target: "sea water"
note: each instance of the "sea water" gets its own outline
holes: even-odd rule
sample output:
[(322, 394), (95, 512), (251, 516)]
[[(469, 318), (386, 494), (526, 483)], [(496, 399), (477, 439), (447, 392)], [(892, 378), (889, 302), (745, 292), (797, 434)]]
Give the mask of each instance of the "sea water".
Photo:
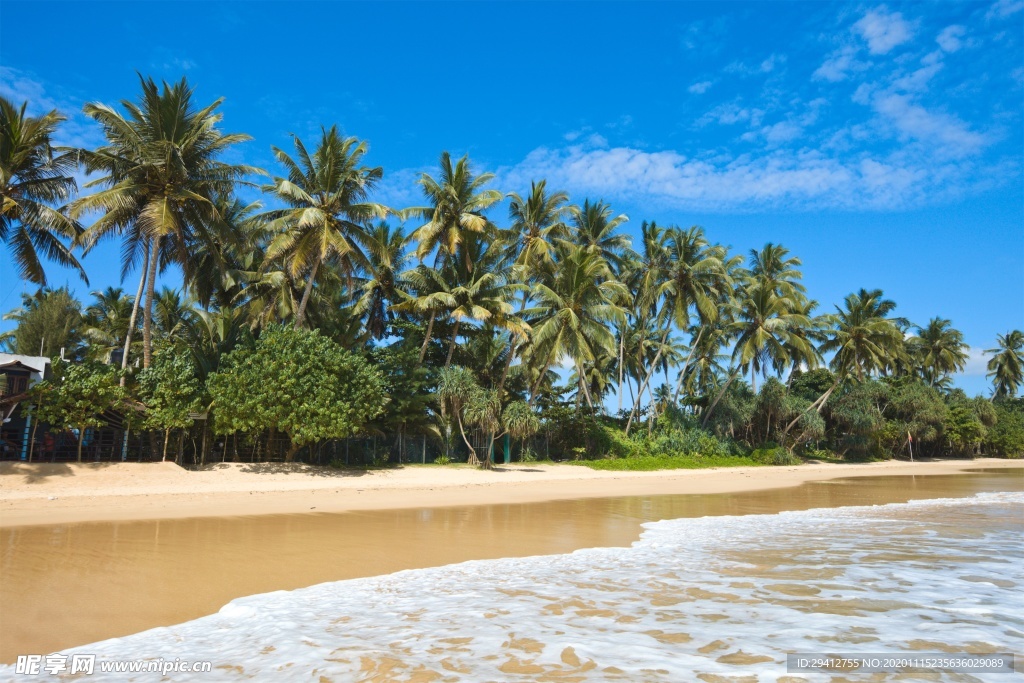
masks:
[[(100, 662), (120, 660), (210, 661), (212, 673), (172, 674), (172, 680), (403, 681), (613, 680), (634, 681), (782, 681), (915, 680), (982, 681), (1022, 680), (1021, 673), (838, 674), (786, 672), (787, 653), (1024, 652), (1024, 493), (981, 493), (974, 497), (729, 517), (675, 519), (646, 524), (640, 539), (629, 548), (594, 548), (568, 554), (468, 562), (252, 596), (232, 601), (215, 615), (64, 651), (98, 655), (96, 680), (160, 681), (153, 673), (98, 674)], [(9, 666), (0, 669), (3, 680), (29, 681)]]

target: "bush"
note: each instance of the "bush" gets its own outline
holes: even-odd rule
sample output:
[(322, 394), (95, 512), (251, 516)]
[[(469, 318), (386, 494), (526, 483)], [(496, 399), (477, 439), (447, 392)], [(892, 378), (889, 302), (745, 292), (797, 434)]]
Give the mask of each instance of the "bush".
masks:
[(781, 447), (769, 447), (760, 448), (752, 452), (750, 457), (755, 460), (764, 464), (776, 466), (789, 466), (802, 464), (801, 460), (786, 449)]
[(1024, 458), (1024, 400), (1013, 400), (997, 401), (994, 405), (996, 422), (987, 433), (985, 444), (988, 451), (993, 455), (1008, 458)]
[(438, 455), (434, 460), (434, 464), (439, 465), (450, 465), (453, 461), (449, 456), (445, 455)]

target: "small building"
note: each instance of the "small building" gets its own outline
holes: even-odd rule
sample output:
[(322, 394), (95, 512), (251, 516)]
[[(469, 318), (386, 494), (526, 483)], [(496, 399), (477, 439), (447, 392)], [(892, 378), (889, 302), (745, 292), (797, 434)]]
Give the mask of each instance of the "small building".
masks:
[(28, 431), (30, 427), (30, 419), (18, 410), (19, 405), (26, 399), (28, 390), (36, 383), (48, 377), (50, 369), (50, 359), (45, 357), (37, 357), (14, 354), (0, 353), (0, 415), (2, 422), (0, 429), (1, 445), (5, 456), (24, 456), (19, 451), (24, 450), (28, 442)]

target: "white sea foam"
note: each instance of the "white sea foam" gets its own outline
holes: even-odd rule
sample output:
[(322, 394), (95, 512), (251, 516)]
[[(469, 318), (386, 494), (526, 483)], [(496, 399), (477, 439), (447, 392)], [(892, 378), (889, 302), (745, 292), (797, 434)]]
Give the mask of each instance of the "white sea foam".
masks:
[[(589, 549), (565, 555), (478, 561), (252, 596), (233, 601), (212, 616), (65, 651), (97, 654), (104, 660), (147, 658), (211, 660), (213, 674), (175, 675), (173, 680), (397, 680), (715, 680), (715, 676), (753, 676), (759, 681), (775, 681), (786, 675), (786, 652), (1022, 651), (1024, 642), (1024, 545), (1021, 529), (1024, 493), (989, 493), (966, 499), (943, 499), (881, 506), (823, 509), (767, 515), (669, 520), (645, 525), (643, 536), (631, 548)], [(1020, 680), (1020, 674), (984, 674), (982, 678), (948, 674), (936, 680)], [(103, 680), (153, 681), (153, 673), (109, 675)], [(804, 673), (791, 680), (830, 681), (830, 676)], [(6, 666), (0, 676), (27, 681)]]

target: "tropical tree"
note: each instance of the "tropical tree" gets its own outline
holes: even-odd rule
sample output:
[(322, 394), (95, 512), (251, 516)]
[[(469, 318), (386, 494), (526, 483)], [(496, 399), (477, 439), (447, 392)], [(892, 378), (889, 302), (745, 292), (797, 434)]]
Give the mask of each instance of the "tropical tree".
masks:
[(62, 354), (68, 359), (76, 359), (83, 349), (84, 336), (80, 302), (70, 292), (66, 287), (55, 289), (42, 288), (33, 294), (22, 294), (22, 307), (6, 313), (2, 319), (15, 321), (16, 327), (0, 336), (0, 342), (8, 352), (25, 355), (53, 357)]
[(796, 348), (802, 357), (814, 357), (813, 345), (804, 337), (793, 334), (793, 330), (802, 330), (810, 326), (810, 321), (805, 315), (793, 312), (789, 299), (778, 295), (773, 287), (759, 282), (742, 290), (731, 330), (737, 338), (732, 359), (743, 369), (749, 369), (752, 389), (756, 392), (756, 373), (766, 373), (769, 365), (779, 373), (794, 361), (789, 348)]
[(997, 335), (997, 347), (993, 349), (988, 349), (984, 353), (992, 356), (987, 365), (988, 372), (987, 376), (992, 380), (994, 388), (993, 398), (1014, 398), (1019, 388), (1024, 382), (1024, 333), (1019, 330), (1013, 330), (1003, 335)]
[(226, 163), (219, 158), (233, 146), (251, 138), (243, 134), (224, 134), (218, 127), (222, 116), (216, 112), (222, 98), (201, 109), (194, 105), (194, 91), (184, 79), (172, 85), (165, 82), (161, 86), (140, 75), (142, 94), (139, 102), (122, 101), (123, 114), (107, 104), (91, 103), (83, 107), (86, 114), (100, 124), (108, 143), (96, 150), (80, 153), (87, 171), (101, 175), (85, 187), (100, 189), (71, 203), (72, 218), (98, 211), (102, 214), (79, 238), (87, 251), (108, 235), (123, 237), (123, 274), (145, 254), (145, 302), (143, 310), (143, 366), (149, 368), (152, 358), (152, 315), (157, 275), (171, 261), (182, 267), (188, 279), (196, 253), (213, 241), (210, 230), (218, 215), (214, 200), (217, 195), (229, 195), (242, 177), (259, 172), (254, 167)]
[(83, 323), (83, 334), (88, 341), (90, 354), (95, 360), (106, 361), (110, 358), (111, 352), (120, 348), (127, 335), (134, 306), (132, 297), (125, 294), (121, 288), (109, 286), (106, 290), (91, 292), (95, 300), (84, 310)]
[(264, 255), (270, 263), (281, 256), (286, 260), (290, 274), (296, 280), (305, 277), (306, 283), (295, 317), (295, 328), (303, 327), (307, 306), (320, 268), (325, 261), (332, 259), (345, 276), (351, 276), (364, 258), (358, 246), (366, 223), (376, 218), (384, 219), (390, 210), (381, 204), (365, 201), (383, 174), (381, 167), (361, 166), (369, 144), (354, 137), (342, 137), (336, 125), (322, 131), (321, 138), (312, 156), (297, 135), (293, 140), (298, 161), (276, 147), (272, 147), (275, 157), (287, 170), (287, 178), (276, 177), (273, 184), (265, 186), (264, 190), (289, 207), (267, 212), (268, 230), (275, 235)]
[[(437, 180), (425, 172), (418, 181), (428, 202), (429, 206), (408, 208), (402, 212), (404, 216), (420, 218), (427, 221), (412, 233), (412, 238), (418, 242), (416, 255), (421, 261), (437, 249), (435, 265), (446, 260), (455, 260), (471, 232), (480, 235), (497, 230), (483, 212), (503, 198), (501, 192), (483, 187), (493, 179), (493, 174), (487, 173), (474, 175), (467, 154), (453, 164), (449, 153), (445, 150), (440, 157), (440, 175)], [(462, 255), (466, 270), (471, 270), (475, 267), (467, 252)]]
[(585, 200), (583, 207), (574, 207), (570, 208), (569, 235), (563, 242), (567, 241), (583, 246), (589, 253), (603, 257), (612, 268), (616, 270), (622, 266), (625, 259), (632, 255), (630, 237), (618, 231), (621, 226), (628, 221), (628, 216), (621, 214), (614, 216), (612, 208), (605, 202)]
[(368, 422), (381, 413), (386, 402), (383, 377), (361, 357), (344, 349), (315, 330), (310, 331), (273, 326), (263, 331), (253, 347), (240, 347), (225, 357), (219, 371), (211, 375), (207, 384), (214, 412), (214, 425), (218, 433), (277, 431), (286, 434), (291, 442), (285, 459), (290, 462), (300, 448), (316, 441), (349, 437), (359, 432)]
[[(526, 313), (534, 332), (532, 341), (537, 355), (544, 358), (540, 377), (544, 376), (552, 363), (562, 356), (567, 356), (574, 362), (580, 378), (580, 386), (592, 410), (593, 404), (586, 382), (582, 381), (584, 364), (591, 362), (601, 353), (615, 354), (615, 339), (607, 324), (622, 321), (625, 312), (618, 302), (628, 298), (628, 291), (622, 283), (613, 279), (607, 262), (602, 255), (584, 247), (562, 244), (558, 251), (558, 265), (553, 274), (533, 286), (531, 293), (536, 305)], [(530, 402), (534, 399), (535, 386), (531, 391)]]
[(964, 342), (962, 333), (951, 327), (951, 320), (935, 317), (930, 320), (927, 326), (916, 328), (917, 334), (907, 342), (915, 363), (925, 382), (931, 386), (936, 387), (940, 385), (943, 379), (953, 373), (962, 371), (966, 366), (968, 345)]
[(568, 228), (563, 220), (570, 210), (568, 206), (569, 196), (564, 192), (547, 193), (546, 181), (531, 182), (530, 193), (524, 198), (516, 193), (509, 193), (509, 216), (511, 224), (508, 230), (502, 231), (501, 238), (509, 250), (509, 255), (519, 271), (522, 279), (528, 281), (536, 278), (539, 269), (553, 265), (553, 255), (555, 240), (564, 237)]
[(66, 267), (75, 268), (86, 282), (85, 271), (69, 247), (81, 234), (81, 227), (64, 213), (60, 205), (70, 199), (78, 188), (72, 174), (78, 166), (76, 150), (53, 146), (52, 139), (60, 124), (67, 119), (55, 110), (38, 117), (26, 116), (27, 102), (18, 107), (6, 97), (0, 96), (0, 241), (8, 245), (20, 278), (45, 287), (46, 278), (40, 255)]
[(393, 317), (391, 306), (403, 300), (404, 286), (402, 275), (407, 268), (409, 257), (407, 250), (408, 238), (401, 227), (393, 228), (385, 222), (381, 222), (364, 231), (360, 239), (365, 258), (360, 288), (362, 293), (355, 307), (355, 312), (365, 317), (366, 328), (375, 339), (383, 338)]

